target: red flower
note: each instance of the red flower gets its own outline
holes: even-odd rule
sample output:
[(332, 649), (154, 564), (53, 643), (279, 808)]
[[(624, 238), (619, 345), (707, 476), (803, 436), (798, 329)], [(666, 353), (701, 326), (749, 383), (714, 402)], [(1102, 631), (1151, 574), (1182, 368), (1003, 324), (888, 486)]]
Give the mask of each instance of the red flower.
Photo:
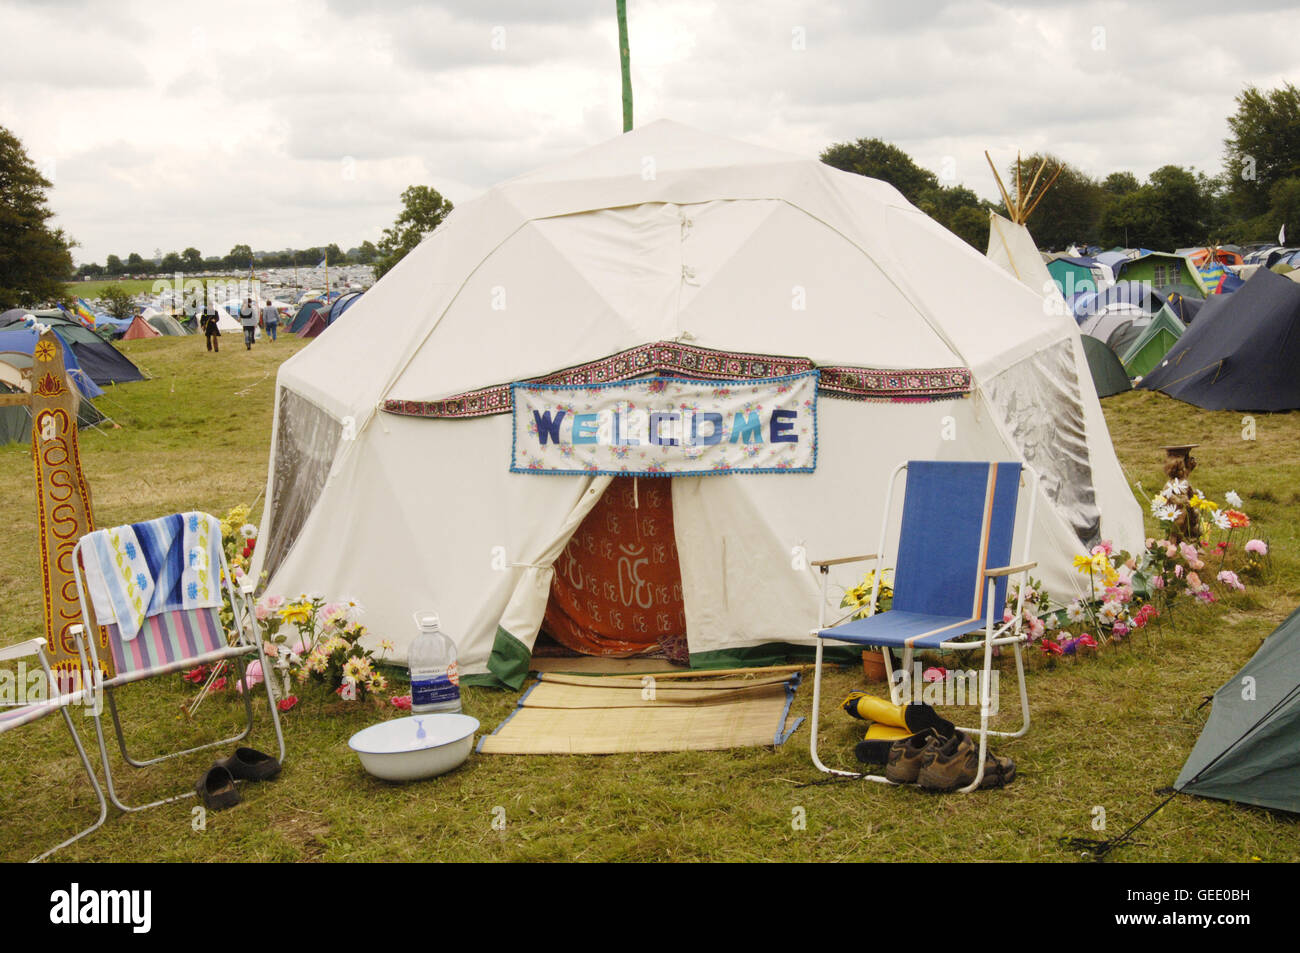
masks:
[(208, 669), (206, 665), (201, 665), (187, 672), (183, 676), (184, 680), (193, 684), (198, 684), (206, 678), (208, 673)]
[(252, 553), (255, 547), (255, 539), (248, 539), (242, 551), (242, 556), (245, 558), (249, 557)]
[(1079, 637), (1076, 644), (1088, 647), (1095, 648), (1097, 644), (1094, 638), (1086, 633)]
[(410, 710), (412, 702), (410, 694), (400, 696), (392, 696), (390, 700), (392, 705), (397, 708), (403, 710)]
[(224, 690), (227, 680), (225, 676), (221, 676), (213, 681), (210, 687), (210, 691), (217, 692)]
[(280, 711), (285, 712), (289, 711), (297, 705), (299, 700), (297, 696), (291, 696), (293, 695), (280, 699), (277, 704)]
[(1064, 651), (1062, 647), (1050, 638), (1043, 638), (1040, 643), (1043, 654), (1063, 655)]

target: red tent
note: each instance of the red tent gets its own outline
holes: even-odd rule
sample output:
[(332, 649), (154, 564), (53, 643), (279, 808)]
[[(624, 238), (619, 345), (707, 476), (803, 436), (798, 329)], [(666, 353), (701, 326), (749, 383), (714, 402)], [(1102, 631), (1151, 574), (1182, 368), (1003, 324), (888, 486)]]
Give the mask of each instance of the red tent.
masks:
[(161, 336), (161, 332), (154, 328), (140, 316), (138, 314), (133, 320), (122, 337), (123, 340), (131, 340)]
[(322, 312), (318, 311), (313, 314), (308, 323), (299, 333), (299, 337), (310, 338), (315, 337), (325, 330), (328, 325), (326, 320), (322, 316)]

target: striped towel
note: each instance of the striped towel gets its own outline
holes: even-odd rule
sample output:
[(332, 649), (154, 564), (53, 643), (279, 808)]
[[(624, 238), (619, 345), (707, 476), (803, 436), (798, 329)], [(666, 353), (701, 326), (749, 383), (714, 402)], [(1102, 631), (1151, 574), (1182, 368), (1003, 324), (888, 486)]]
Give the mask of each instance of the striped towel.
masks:
[(203, 513), (190, 512), (88, 533), (82, 549), (86, 578), (97, 620), (101, 625), (116, 624), (124, 640), (134, 639), (147, 617), (174, 610), (218, 607), (221, 603), (220, 567), (222, 563), (220, 522), (214, 517)]

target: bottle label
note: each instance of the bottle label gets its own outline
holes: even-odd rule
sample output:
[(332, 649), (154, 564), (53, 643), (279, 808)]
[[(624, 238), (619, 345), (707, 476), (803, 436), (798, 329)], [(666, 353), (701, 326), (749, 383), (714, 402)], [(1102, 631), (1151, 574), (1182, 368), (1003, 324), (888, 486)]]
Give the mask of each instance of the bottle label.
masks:
[(444, 674), (412, 679), (411, 686), (412, 706), (418, 706), (446, 703), (459, 700), (460, 696), (458, 669), (453, 661)]

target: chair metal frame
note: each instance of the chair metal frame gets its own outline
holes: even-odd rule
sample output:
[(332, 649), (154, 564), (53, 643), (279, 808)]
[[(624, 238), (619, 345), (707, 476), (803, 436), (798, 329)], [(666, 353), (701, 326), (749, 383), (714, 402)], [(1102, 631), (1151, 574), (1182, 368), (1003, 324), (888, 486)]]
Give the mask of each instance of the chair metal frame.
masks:
[[(37, 638), (0, 648), (0, 661), (12, 661), (33, 656), (37, 657), (46, 677), (50, 698), (36, 704), (44, 707), (49, 711), (58, 710), (63, 717), (100, 808), (98, 818), (89, 826), (32, 859), (31, 863), (41, 862), (56, 852), (93, 832), (103, 825), (107, 817), (107, 803), (89, 758), (77, 732), (68, 709), (73, 706), (82, 704), (90, 699), (87, 675), (89, 671), (84, 642), (81, 632), (72, 632), (77, 643), (80, 669), (78, 673), (81, 687), (73, 692), (63, 692), (55, 677), (45, 650), (45, 639)], [(9, 725), (0, 720), (0, 733), (20, 728), (37, 720), (42, 716)]]
[[(1021, 474), (1030, 476), (1029, 505), (1020, 562), (1014, 565), (983, 569), (982, 576), (986, 586), (983, 637), (977, 640), (946, 640), (935, 646), (923, 646), (922, 650), (969, 651), (982, 646), (984, 650), (980, 681), (980, 723), (978, 728), (958, 728), (963, 732), (979, 735), (978, 767), (975, 779), (959, 792), (966, 793), (977, 790), (982, 782), (989, 737), (1019, 738), (1026, 734), (1031, 723), (1022, 648), (1029, 638), (1022, 631), (1024, 590), (1029, 571), (1038, 564), (1029, 559), (1040, 479), (1034, 468), (1022, 463)], [(833, 565), (880, 560), (885, 552), (886, 537), (898, 474), (907, 471), (908, 464), (905, 460), (893, 470), (889, 478), (877, 553), (873, 554), (810, 562), (822, 575), (818, 627), (810, 632), (816, 643), (815, 668), (810, 726), (810, 752), (814, 766), (825, 773), (894, 785), (887, 777), (832, 768), (824, 764), (818, 754), (818, 734), (824, 641), (835, 636), (824, 634), (829, 570)], [(993, 648), (1012, 645), (1014, 651), (1023, 724), (1014, 732), (989, 729)], [(907, 643), (897, 678), (894, 667), (891, 648), (882, 646), (891, 703), (905, 704), (905, 691), (909, 689), (914, 647)], [(996, 585), (1001, 577), (1021, 576), (1015, 614), (1011, 621), (998, 624), (994, 619)], [(879, 591), (881, 573), (876, 573), (867, 615), (874, 615)], [(1021, 509), (1018, 495), (1016, 511)], [(856, 641), (845, 644), (864, 645)]]
[[(262, 667), (263, 682), (278, 747), (278, 760), (283, 764), (286, 759), (286, 747), (270, 677), (271, 669), (264, 652), (260, 628), (250, 604), (256, 581), (246, 578), (237, 590), (223, 551), (220, 567), (226, 595), (232, 608), (236, 635), (235, 641), (224, 648), (198, 655), (170, 665), (162, 671), (138, 677), (116, 676), (103, 680), (94, 638), (87, 638), (91, 656), (91, 680), (95, 694), (93, 712), (108, 796), (115, 806), (125, 812), (136, 812), (197, 796), (193, 790), (139, 805), (127, 805), (118, 795), (113, 779), (108, 749), (104, 735), (101, 692), (108, 705), (120, 753), (127, 764), (135, 768), (143, 768), (168, 760), (242, 741), (250, 735), (254, 726), (251, 687), (242, 692), (247, 722), (241, 732), (219, 740), (141, 760), (130, 755), (115, 696), (115, 689), (179, 670), (187, 666), (196, 666), (229, 659), (236, 659), (241, 682), (246, 676), (244, 657), (255, 654)], [(73, 550), (73, 565), (84, 624), (97, 631), (98, 624), (88, 601), (81, 560), (84, 536)], [(78, 625), (70, 629), (80, 635), (84, 626)]]

